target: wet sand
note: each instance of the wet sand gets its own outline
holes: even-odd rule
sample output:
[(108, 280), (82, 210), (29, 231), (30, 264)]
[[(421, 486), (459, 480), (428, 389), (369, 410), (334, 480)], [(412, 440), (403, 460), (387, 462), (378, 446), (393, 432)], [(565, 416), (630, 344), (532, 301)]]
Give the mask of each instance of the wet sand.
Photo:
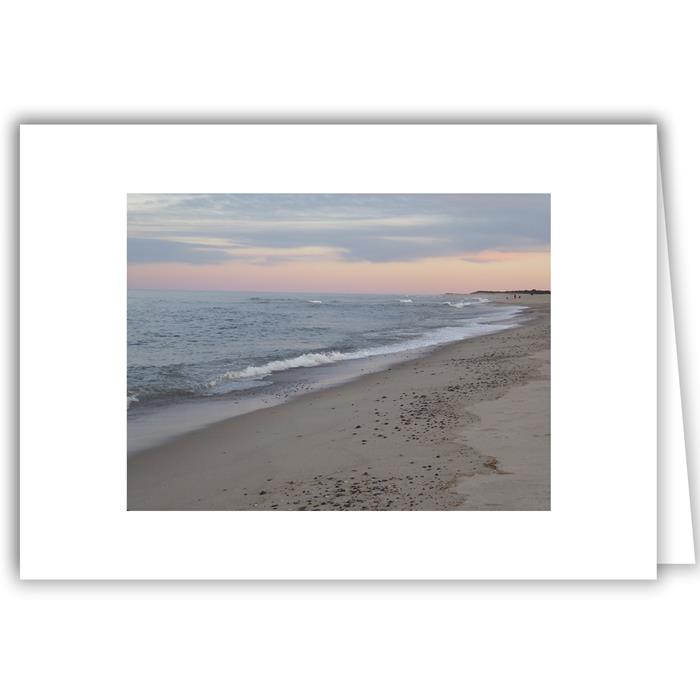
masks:
[(335, 387), (298, 397), (287, 403), (229, 419), (128, 458), (128, 510), (544, 510), (550, 509), (549, 296), (523, 297), (517, 301), (494, 298), (496, 302), (528, 305), (521, 327), (447, 345), (427, 355)]

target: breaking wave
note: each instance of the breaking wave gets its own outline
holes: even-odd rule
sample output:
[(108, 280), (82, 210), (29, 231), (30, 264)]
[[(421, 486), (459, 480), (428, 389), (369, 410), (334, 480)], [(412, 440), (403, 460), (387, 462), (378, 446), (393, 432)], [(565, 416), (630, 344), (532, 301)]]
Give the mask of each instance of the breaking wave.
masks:
[(331, 364), (343, 361), (362, 359), (385, 355), (419, 350), (460, 340), (475, 336), (507, 329), (515, 325), (512, 320), (522, 307), (515, 307), (510, 313), (505, 312), (496, 319), (499, 323), (485, 323), (476, 321), (464, 326), (438, 328), (406, 341), (345, 352), (332, 350), (307, 353), (286, 359), (272, 361), (259, 365), (252, 365), (240, 370), (227, 371), (206, 383), (210, 390), (225, 382), (261, 379), (274, 373), (297, 368), (307, 368)]
[(490, 300), (483, 298), (478, 298), (470, 300), (463, 300), (454, 302), (450, 301), (442, 302), (443, 305), (447, 305), (456, 308), (462, 308), (473, 305), (487, 302)]

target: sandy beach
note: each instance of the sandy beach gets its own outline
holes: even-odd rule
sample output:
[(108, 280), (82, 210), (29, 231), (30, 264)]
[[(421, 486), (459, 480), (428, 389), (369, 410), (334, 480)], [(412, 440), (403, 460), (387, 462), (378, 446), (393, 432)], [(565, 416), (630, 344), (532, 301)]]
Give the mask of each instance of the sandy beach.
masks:
[(527, 306), (521, 327), (445, 345), (426, 355), (332, 388), (297, 397), (290, 402), (226, 420), (128, 458), (128, 510), (548, 510), (550, 506), (550, 393), (549, 388), (550, 296), (524, 296), (517, 301), (491, 296), (493, 301)]

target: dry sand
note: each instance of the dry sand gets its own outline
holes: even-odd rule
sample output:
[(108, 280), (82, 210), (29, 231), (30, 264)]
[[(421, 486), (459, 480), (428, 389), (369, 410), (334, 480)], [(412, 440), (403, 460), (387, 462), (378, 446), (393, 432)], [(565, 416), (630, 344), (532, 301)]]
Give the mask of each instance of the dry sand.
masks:
[(128, 510), (146, 510), (549, 510), (550, 502), (549, 296), (524, 296), (518, 300), (493, 297), (495, 302), (528, 305), (521, 327), (444, 346), (430, 354), (338, 386), (296, 398), (290, 402), (226, 420), (128, 458)]

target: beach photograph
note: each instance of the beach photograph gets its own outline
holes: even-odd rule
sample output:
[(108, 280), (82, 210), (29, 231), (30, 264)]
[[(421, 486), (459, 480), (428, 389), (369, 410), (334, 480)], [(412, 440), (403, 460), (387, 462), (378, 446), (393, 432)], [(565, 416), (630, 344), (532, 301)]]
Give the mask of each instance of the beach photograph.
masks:
[(550, 511), (550, 195), (545, 193), (485, 194), (133, 194), (127, 195), (127, 511)]

